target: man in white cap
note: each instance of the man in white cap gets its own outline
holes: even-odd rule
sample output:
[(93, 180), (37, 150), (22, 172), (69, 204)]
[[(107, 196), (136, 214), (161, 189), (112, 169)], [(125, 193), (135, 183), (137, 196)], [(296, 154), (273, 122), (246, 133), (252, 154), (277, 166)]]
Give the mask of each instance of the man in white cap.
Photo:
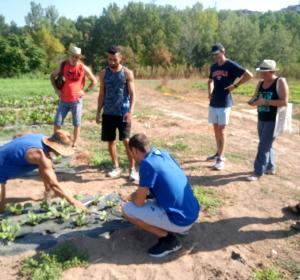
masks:
[(258, 149), (255, 161), (253, 174), (246, 179), (249, 181), (256, 181), (265, 174), (271, 175), (275, 175), (276, 171), (275, 156), (272, 146), (275, 139), (274, 136), (274, 131), (276, 122), (277, 110), (278, 107), (288, 106), (289, 89), (286, 80), (275, 73), (278, 71), (275, 60), (264, 60), (256, 70), (256, 71), (260, 73), (260, 81), (258, 82), (255, 94), (249, 102), (250, 106), (256, 106), (258, 113), (258, 128), (259, 142)]
[[(66, 60), (61, 62), (51, 75), (51, 82), (55, 91), (60, 99), (54, 123), (54, 131), (61, 129), (65, 118), (70, 110), (71, 110), (74, 129), (72, 146), (75, 148), (77, 144), (77, 141), (80, 135), (81, 120), (83, 101), (83, 96), (85, 95), (85, 91), (93, 89), (97, 82), (97, 80), (89, 68), (80, 61), (82, 57), (81, 53), (81, 49), (74, 46), (69, 47), (69, 58)], [(91, 83), (86, 90), (84, 90), (85, 84), (85, 76), (89, 79)]]
[(53, 166), (51, 157), (51, 153), (64, 156), (69, 156), (73, 154), (73, 150), (71, 146), (72, 141), (70, 134), (62, 130), (58, 130), (50, 137), (46, 137), (42, 134), (27, 134), (17, 137), (10, 142), (0, 147), (0, 182), (1, 186), (0, 207), (0, 213), (5, 211), (6, 199), (6, 184), (8, 180), (19, 178), (36, 169), (38, 169), (45, 188), (45, 199), (49, 194), (52, 191), (58, 196), (66, 199), (69, 203), (82, 210), (86, 210), (86, 207), (79, 201), (73, 198), (73, 196), (67, 193), (58, 182)]
[(231, 109), (233, 102), (231, 93), (237, 88), (248, 81), (253, 77), (252, 73), (235, 62), (227, 58), (225, 54), (225, 47), (219, 43), (213, 46), (211, 52), (213, 59), (216, 63), (211, 66), (208, 82), (208, 97), (210, 102), (209, 107), (209, 123), (213, 125), (217, 149), (215, 154), (207, 158), (208, 161), (215, 161), (214, 169), (221, 170), (224, 168), (224, 157), (226, 137), (226, 127), (229, 123)]

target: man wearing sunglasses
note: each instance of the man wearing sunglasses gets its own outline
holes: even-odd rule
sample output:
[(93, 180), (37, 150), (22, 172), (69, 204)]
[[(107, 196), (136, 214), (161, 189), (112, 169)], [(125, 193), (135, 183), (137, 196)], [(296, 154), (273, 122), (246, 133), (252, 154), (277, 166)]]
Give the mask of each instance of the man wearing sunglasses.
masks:
[[(74, 129), (73, 136), (73, 148), (76, 148), (77, 142), (80, 135), (81, 120), (83, 101), (83, 97), (85, 94), (85, 76), (90, 80), (90, 84), (86, 90), (92, 90), (96, 84), (97, 80), (89, 68), (81, 62), (82, 55), (81, 54), (81, 49), (71, 45), (68, 52), (69, 56), (67, 60), (61, 62), (51, 75), (51, 82), (55, 91), (60, 99), (59, 105), (57, 111), (54, 124), (54, 132), (61, 129), (65, 118), (70, 110), (71, 110)], [(59, 77), (62, 81), (59, 87), (57, 81)]]

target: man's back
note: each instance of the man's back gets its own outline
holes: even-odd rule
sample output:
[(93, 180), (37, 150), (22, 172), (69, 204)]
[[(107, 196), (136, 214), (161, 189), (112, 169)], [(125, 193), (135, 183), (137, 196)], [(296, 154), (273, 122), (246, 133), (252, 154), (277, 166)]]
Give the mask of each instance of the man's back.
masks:
[(172, 222), (177, 225), (188, 225), (192, 223), (197, 219), (200, 207), (197, 200), (194, 196), (191, 186), (184, 172), (173, 158), (166, 152), (162, 150), (152, 149), (141, 163), (140, 166), (140, 185), (143, 187), (148, 187), (160, 206), (164, 208)]

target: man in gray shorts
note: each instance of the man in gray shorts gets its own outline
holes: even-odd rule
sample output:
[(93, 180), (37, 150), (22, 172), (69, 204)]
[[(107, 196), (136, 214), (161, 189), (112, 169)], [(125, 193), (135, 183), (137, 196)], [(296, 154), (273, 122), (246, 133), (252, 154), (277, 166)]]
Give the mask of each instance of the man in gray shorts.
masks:
[[(200, 210), (200, 206), (194, 195), (190, 184), (184, 172), (173, 158), (165, 151), (154, 148), (151, 149), (147, 137), (143, 134), (136, 134), (129, 140), (129, 147), (134, 158), (139, 164), (140, 185), (136, 191), (129, 197), (129, 201), (124, 205), (123, 212), (124, 217), (130, 222), (140, 228), (157, 236), (159, 240), (157, 244), (148, 250), (149, 255), (153, 257), (163, 257), (173, 252), (180, 250), (182, 246), (180, 242), (173, 233), (184, 233), (188, 231), (196, 221), (199, 215)], [(147, 199), (150, 194), (153, 199)]]

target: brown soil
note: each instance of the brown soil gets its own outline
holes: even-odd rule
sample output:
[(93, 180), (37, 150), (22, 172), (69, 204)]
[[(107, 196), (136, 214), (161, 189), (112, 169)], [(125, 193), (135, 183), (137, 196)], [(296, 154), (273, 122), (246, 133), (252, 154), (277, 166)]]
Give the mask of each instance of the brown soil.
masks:
[[(244, 178), (251, 172), (257, 146), (256, 113), (244, 103), (248, 98), (237, 97), (228, 131), (227, 160), (225, 171), (219, 172), (210, 169), (212, 164), (205, 162), (206, 155), (214, 151), (214, 141), (211, 127), (207, 123), (207, 101), (205, 92), (192, 89), (190, 81), (171, 81), (169, 85), (175, 92), (164, 94), (156, 90), (155, 85), (159, 82), (147, 81), (137, 81), (138, 100), (136, 117), (133, 124), (133, 132), (144, 132), (157, 143), (172, 146), (177, 140), (187, 144), (188, 148), (174, 152), (194, 185), (215, 188), (225, 201), (217, 211), (211, 212), (204, 211), (188, 236), (183, 238), (184, 248), (181, 252), (161, 260), (154, 260), (147, 256), (146, 251), (155, 241), (154, 237), (134, 228), (118, 231), (112, 234), (110, 239), (100, 238), (96, 239), (84, 238), (75, 241), (88, 251), (91, 259), (89, 267), (72, 269), (64, 273), (63, 280), (72, 279), (193, 279), (248, 279), (255, 268), (277, 266), (291, 279), (297, 279), (296, 275), (284, 270), (284, 264), (300, 265), (300, 236), (290, 229), (293, 216), (283, 214), (281, 208), (300, 199), (299, 181), (300, 175), (299, 122), (295, 122), (295, 134), (278, 138), (275, 144), (277, 154), (278, 172), (277, 176), (265, 176), (259, 182), (247, 183)], [(126, 177), (115, 180), (106, 179), (104, 172), (96, 169), (89, 165), (91, 147), (105, 147), (84, 133), (97, 132), (100, 128), (90, 120), (86, 120), (80, 149), (73, 163), (77, 171), (75, 175), (66, 174), (59, 176), (60, 183), (73, 194), (88, 194), (118, 192), (126, 196), (136, 187), (127, 183)], [(7, 188), (7, 195), (10, 201), (36, 201), (42, 198), (43, 189), (41, 181), (33, 179), (9, 181)], [(5, 280), (18, 279), (17, 274), (22, 256), (0, 257), (0, 278)], [(85, 111), (95, 109), (97, 94), (86, 97)], [(231, 258), (232, 251), (240, 254), (245, 261), (245, 264)]]

